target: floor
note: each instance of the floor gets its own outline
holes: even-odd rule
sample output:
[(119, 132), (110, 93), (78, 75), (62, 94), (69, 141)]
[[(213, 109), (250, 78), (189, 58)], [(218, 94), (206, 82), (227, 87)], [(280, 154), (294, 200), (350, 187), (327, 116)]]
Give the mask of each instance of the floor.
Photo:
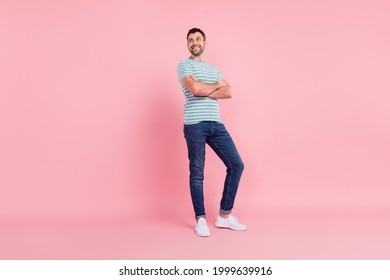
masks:
[(389, 209), (377, 207), (351, 207), (347, 208), (313, 207), (309, 208), (297, 207), (280, 207), (271, 206), (258, 209), (258, 213), (240, 212), (235, 213), (241, 222), (248, 225), (247, 231), (241, 232), (215, 228), (213, 224), (215, 217), (209, 215), (208, 220), (212, 236), (205, 238), (198, 237), (193, 233), (194, 219), (183, 213), (168, 217), (116, 218), (107, 219), (87, 218), (26, 218), (0, 219), (0, 259), (141, 259), (272, 259), (276, 260), (289, 259), (390, 259), (390, 234)]

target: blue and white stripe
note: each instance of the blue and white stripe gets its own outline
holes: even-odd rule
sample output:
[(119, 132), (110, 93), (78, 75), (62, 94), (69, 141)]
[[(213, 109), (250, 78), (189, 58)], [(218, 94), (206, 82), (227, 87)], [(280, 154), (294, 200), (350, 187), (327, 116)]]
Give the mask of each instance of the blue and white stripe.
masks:
[(202, 121), (211, 121), (222, 122), (220, 116), (218, 100), (213, 98), (205, 97), (197, 97), (190, 93), (183, 85), (181, 81), (185, 76), (194, 75), (198, 81), (208, 83), (215, 83), (223, 78), (217, 68), (205, 62), (194, 60), (189, 58), (180, 62), (177, 68), (178, 78), (182, 88), (182, 90), (186, 99), (184, 109), (184, 124), (189, 125), (198, 123)]

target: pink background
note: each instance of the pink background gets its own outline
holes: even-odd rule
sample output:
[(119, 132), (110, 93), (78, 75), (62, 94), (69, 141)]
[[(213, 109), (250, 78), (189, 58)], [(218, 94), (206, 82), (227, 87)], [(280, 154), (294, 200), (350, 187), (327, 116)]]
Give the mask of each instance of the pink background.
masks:
[[(29, 1), (1, 0), (0, 5), (0, 171), (0, 259), (48, 258), (157, 259), (193, 258), (230, 259), (390, 258), (390, 96), (390, 2), (383, 0), (335, 1), (180, 1)], [(188, 29), (195, 26), (204, 29), (208, 39), (204, 59), (218, 67), (233, 89), (233, 99), (220, 101), (223, 120), (235, 140), (246, 166), (237, 198), (235, 212), (241, 221), (248, 225), (248, 231), (239, 233), (211, 228), (212, 236), (205, 240), (193, 235), (194, 222), (188, 187), (188, 158), (182, 128), (184, 99), (177, 79), (176, 68), (178, 62), (188, 56), (185, 37)], [(208, 149), (205, 179), (206, 208), (211, 226), (216, 216), (225, 170), (218, 158)], [(226, 243), (232, 244), (230, 254), (225, 253)]]

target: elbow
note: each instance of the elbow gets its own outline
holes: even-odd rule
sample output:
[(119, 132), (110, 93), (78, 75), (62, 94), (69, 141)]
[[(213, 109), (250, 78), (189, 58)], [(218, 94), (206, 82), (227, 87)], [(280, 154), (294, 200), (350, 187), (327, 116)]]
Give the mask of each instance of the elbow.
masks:
[(191, 86), (187, 88), (188, 90), (192, 95), (197, 96), (198, 92), (198, 88), (194, 85)]
[(206, 94), (202, 91), (201, 91), (200, 87), (196, 86), (198, 85), (194, 85), (192, 86), (188, 89), (191, 94), (195, 96), (202, 97), (206, 96), (204, 95)]
[(228, 84), (227, 86), (224, 86), (220, 89), (222, 89), (223, 97), (223, 98), (228, 99), (232, 98), (232, 95), (231, 88)]
[(199, 97), (204, 97), (205, 95), (198, 91), (189, 91), (193, 94), (192, 95)]
[(228, 99), (232, 98), (232, 94), (230, 88), (229, 88), (226, 94), (226, 98)]

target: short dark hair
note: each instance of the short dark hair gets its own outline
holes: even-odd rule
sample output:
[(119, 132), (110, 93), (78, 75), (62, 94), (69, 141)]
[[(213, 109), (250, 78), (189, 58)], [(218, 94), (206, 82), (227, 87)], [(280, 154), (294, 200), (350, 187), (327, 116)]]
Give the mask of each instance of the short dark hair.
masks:
[(187, 41), (189, 36), (189, 35), (197, 32), (201, 33), (205, 42), (206, 38), (206, 36), (204, 32), (200, 29), (198, 28), (193, 28), (189, 30), (187, 34)]

